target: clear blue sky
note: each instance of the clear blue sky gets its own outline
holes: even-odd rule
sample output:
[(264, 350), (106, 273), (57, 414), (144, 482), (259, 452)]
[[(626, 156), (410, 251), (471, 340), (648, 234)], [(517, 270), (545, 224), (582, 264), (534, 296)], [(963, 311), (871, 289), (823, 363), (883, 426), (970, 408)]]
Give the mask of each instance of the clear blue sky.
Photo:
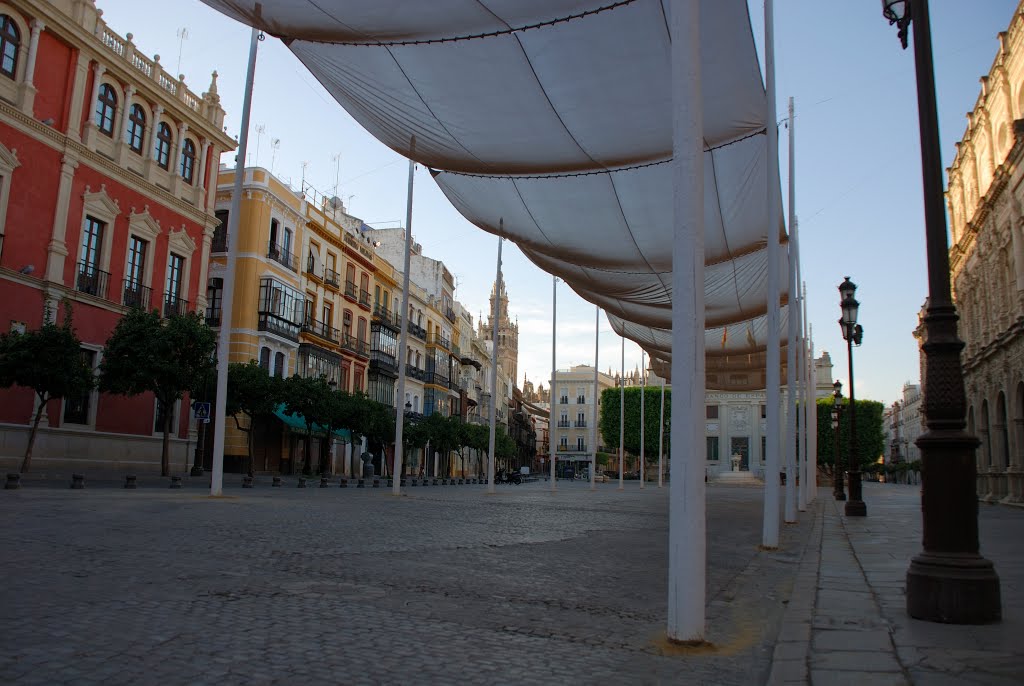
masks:
[[(846, 274), (857, 284), (865, 345), (855, 350), (856, 396), (890, 403), (899, 397), (904, 381), (918, 382), (918, 350), (911, 334), (927, 292), (919, 144), (912, 50), (902, 51), (894, 29), (882, 18), (878, 0), (827, 2), (804, 0), (776, 0), (777, 111), (784, 118), (789, 96), (796, 97), (796, 201), (809, 309), (817, 349), (831, 352), (838, 377), (848, 389), (845, 344), (838, 329), (838, 285)], [(404, 222), (408, 163), (357, 126), (280, 42), (270, 37), (260, 44), (251, 122), (266, 127), (257, 147), (255, 133), (250, 137), (250, 164), (266, 166), (298, 187), (306, 161), (306, 179), (323, 192), (337, 192), (366, 223), (394, 226)], [(215, 68), (229, 133), (238, 134), (250, 30), (193, 0), (177, 0), (170, 14), (158, 3), (129, 0), (97, 0), (107, 22), (118, 34), (133, 33), (137, 47), (172, 71), (178, 63), (180, 28), (188, 29), (181, 51), (181, 70), (193, 91), (204, 92)], [(948, 166), (979, 93), (979, 77), (987, 74), (997, 51), (996, 33), (1006, 29), (1017, 3), (1012, 0), (931, 0), (931, 10), (943, 162)], [(485, 310), (494, 275), (497, 239), (467, 223), (449, 204), (422, 167), (417, 171), (412, 233), (427, 255), (443, 260), (458, 279), (457, 297), (475, 315)], [(520, 320), (520, 375), (547, 384), (551, 362), (551, 280), (507, 242), (503, 253), (511, 313)], [(559, 367), (593, 362), (594, 307), (559, 285), (557, 362)], [(620, 344), (603, 317), (599, 368), (620, 367)], [(760, 44), (763, 33), (763, 3), (750, 0), (754, 35)], [(787, 131), (779, 136), (784, 203), (788, 180)], [(626, 368), (640, 365), (640, 348), (626, 342)], [(340, 153), (339, 172), (333, 158)]]

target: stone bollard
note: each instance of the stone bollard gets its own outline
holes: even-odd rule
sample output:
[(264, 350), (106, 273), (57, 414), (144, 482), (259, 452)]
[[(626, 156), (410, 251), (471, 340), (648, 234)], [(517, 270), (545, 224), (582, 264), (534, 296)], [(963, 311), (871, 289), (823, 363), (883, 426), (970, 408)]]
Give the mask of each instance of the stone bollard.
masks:
[(375, 476), (372, 480), (372, 487), (375, 488), (379, 488), (381, 483), (380, 478)]
[(6, 483), (5, 486), (5, 490), (11, 490), (20, 488), (20, 473), (7, 473)]
[(170, 486), (168, 486), (172, 489), (178, 489), (182, 488), (182, 476), (171, 476)]
[(73, 473), (72, 476), (72, 481), (69, 488), (76, 489), (85, 489), (85, 478), (83, 474)]
[(300, 488), (306, 488), (306, 477), (299, 476), (298, 481), (297, 487)]
[(344, 477), (340, 477), (340, 488), (347, 488), (348, 486), (348, 478)]
[(393, 479), (394, 478), (390, 477), (387, 480), (387, 487), (391, 488), (392, 486), (393, 488)]
[(357, 484), (357, 488), (363, 488), (365, 487), (365, 483), (366, 479), (360, 478)]
[(136, 475), (126, 475), (125, 479), (126, 479), (124, 486), (125, 489), (136, 489), (137, 485), (136, 481), (137, 479)]
[(415, 485), (415, 479), (411, 479), (407, 480), (405, 477), (401, 477), (399, 483), (400, 487), (404, 487), (408, 485)]
[(280, 476), (274, 476), (272, 479), (272, 487), (281, 487), (282, 485), (282, 481)]
[(242, 488), (253, 488), (254, 483), (253, 482), (253, 477), (247, 475), (243, 477)]
[(466, 482), (467, 481), (463, 478), (459, 478), (458, 480), (458, 484), (460, 485), (464, 485)]
[(326, 488), (330, 486), (329, 479), (325, 476), (321, 476), (319, 488)]

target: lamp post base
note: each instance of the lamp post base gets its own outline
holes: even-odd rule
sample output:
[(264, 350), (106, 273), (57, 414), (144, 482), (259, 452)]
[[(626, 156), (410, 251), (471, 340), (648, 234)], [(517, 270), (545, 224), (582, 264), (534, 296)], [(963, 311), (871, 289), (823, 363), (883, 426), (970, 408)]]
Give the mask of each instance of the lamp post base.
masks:
[(836, 491), (833, 493), (835, 501), (846, 501), (846, 496), (845, 492), (840, 491)]
[(983, 624), (999, 622), (1001, 618), (1000, 581), (991, 562), (977, 554), (963, 553), (931, 553), (923, 552), (912, 559), (906, 578), (907, 612), (911, 617), (927, 621), (955, 624)]
[(852, 498), (846, 502), (844, 510), (847, 517), (863, 517), (867, 515), (865, 503), (861, 500), (854, 500)]

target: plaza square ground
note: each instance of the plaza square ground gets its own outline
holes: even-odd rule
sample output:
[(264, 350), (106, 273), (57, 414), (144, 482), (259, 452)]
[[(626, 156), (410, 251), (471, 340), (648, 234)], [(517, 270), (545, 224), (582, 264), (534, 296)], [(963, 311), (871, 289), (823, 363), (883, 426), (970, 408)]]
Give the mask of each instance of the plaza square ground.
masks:
[[(397, 499), (386, 489), (296, 488), (293, 479), (280, 489), (260, 481), (253, 490), (229, 487), (221, 500), (207, 497), (198, 478), (183, 490), (166, 489), (166, 480), (141, 478), (138, 491), (92, 482), (82, 492), (57, 481), (27, 481), (23, 489), (0, 493), (0, 575), (0, 675), (5, 683), (257, 684), (262, 683), (598, 683), (847, 683), (865, 670), (879, 683), (964, 683), (957, 675), (976, 661), (996, 662), (973, 683), (1019, 683), (1024, 676), (1021, 624), (1020, 546), (994, 543), (1010, 529), (1024, 536), (1024, 511), (983, 507), (982, 540), (1003, 578), (1004, 623), (991, 627), (938, 627), (900, 617), (898, 579), (916, 548), (912, 526), (918, 507), (915, 487), (868, 485), (868, 520), (845, 521), (826, 495), (784, 530), (779, 551), (761, 552), (761, 489), (708, 487), (708, 649), (680, 649), (665, 642), (668, 490), (600, 483), (595, 494), (582, 482), (561, 482), (554, 496), (545, 482), (499, 487), (496, 496), (470, 485), (408, 488)], [(956, 642), (972, 655), (929, 654), (931, 640)]]

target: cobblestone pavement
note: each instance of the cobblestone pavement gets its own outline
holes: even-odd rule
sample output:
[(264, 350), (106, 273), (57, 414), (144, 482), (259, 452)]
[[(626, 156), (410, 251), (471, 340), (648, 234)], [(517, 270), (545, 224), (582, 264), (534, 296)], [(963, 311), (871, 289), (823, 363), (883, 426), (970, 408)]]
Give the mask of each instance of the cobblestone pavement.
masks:
[(0, 494), (0, 681), (18, 684), (267, 684), (271, 683), (604, 684), (759, 684), (768, 679), (775, 642), (801, 559), (817, 515), (785, 527), (779, 552), (759, 552), (762, 495), (759, 489), (711, 486), (708, 490), (708, 649), (682, 649), (665, 643), (667, 489), (599, 484), (595, 494), (585, 484), (560, 482), (555, 496), (544, 482), (500, 488), (490, 497), (479, 486), (417, 487), (396, 498), (386, 489), (295, 488), (294, 477), (271, 489), (268, 477), (244, 492), (232, 482), (225, 498), (209, 499), (198, 485), (174, 491), (140, 478), (141, 489), (132, 491), (90, 483), (85, 490), (46, 488), (35, 482)]

